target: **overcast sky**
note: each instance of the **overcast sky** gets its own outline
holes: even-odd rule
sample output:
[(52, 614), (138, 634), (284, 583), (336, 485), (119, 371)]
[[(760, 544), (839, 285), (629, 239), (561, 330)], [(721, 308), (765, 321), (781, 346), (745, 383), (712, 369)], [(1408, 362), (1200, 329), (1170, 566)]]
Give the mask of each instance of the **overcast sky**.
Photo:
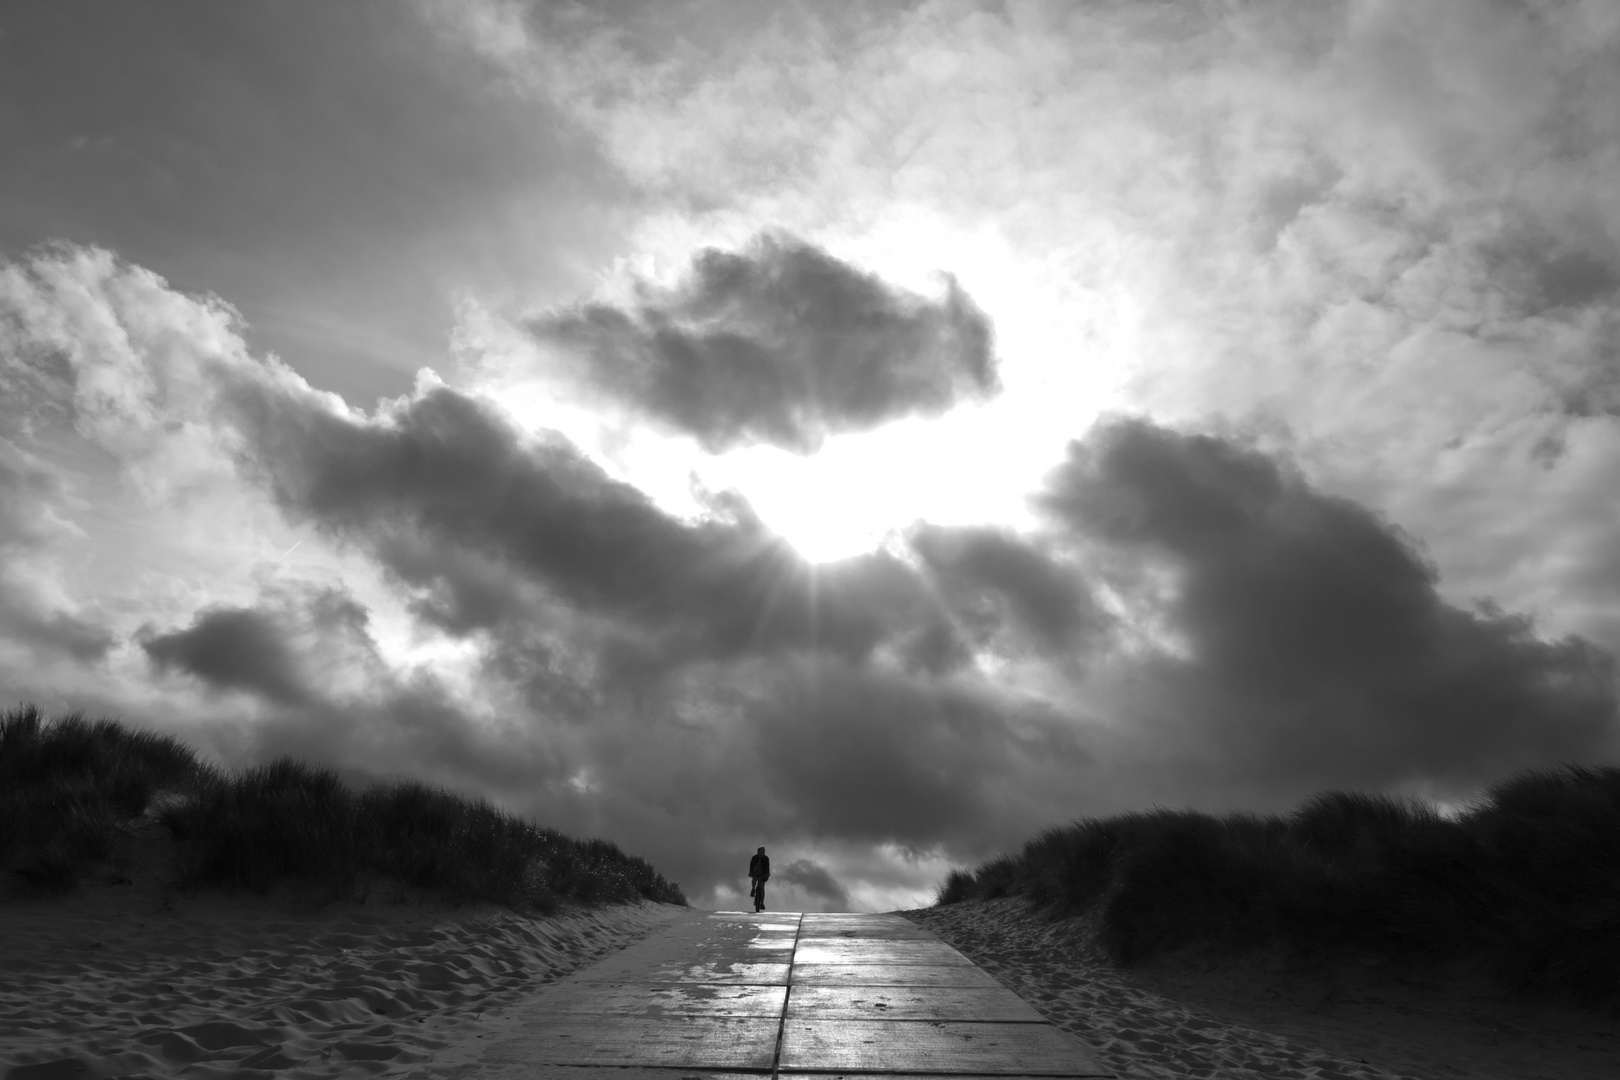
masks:
[(176, 733), (230, 765), (291, 753), (365, 777), (417, 776), (647, 856), (703, 907), (742, 906), (748, 856), (763, 843), (777, 866), (772, 907), (879, 910), (922, 903), (949, 866), (975, 862), (1054, 822), (1154, 805), (1277, 811), (1329, 786), (1459, 800), (1523, 767), (1620, 757), (1620, 7), (1607, 0), (781, 3), (735, 0), (196, 3), (13, 3), (0, 10), (0, 677), (5, 699), (122, 718)]

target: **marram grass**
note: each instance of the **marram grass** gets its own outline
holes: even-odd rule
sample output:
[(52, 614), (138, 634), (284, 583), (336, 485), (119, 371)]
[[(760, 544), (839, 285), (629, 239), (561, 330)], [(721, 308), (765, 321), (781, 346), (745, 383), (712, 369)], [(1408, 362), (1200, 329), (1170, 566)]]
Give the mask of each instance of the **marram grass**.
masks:
[(1397, 963), (1467, 961), (1484, 967), (1505, 995), (1564, 1000), (1578, 1005), (1620, 1007), (1620, 766), (1528, 770), (1494, 786), (1460, 816), (1446, 817), (1421, 802), (1341, 791), (1319, 793), (1286, 817), (1157, 809), (1053, 827), (1027, 841), (1021, 850), (951, 874), (939, 885), (937, 904), (1021, 896), (1054, 918), (1093, 912), (1098, 942), (1113, 961), (1126, 965), (1188, 945), (1211, 945), (1237, 952), (1279, 946), (1299, 958), (1373, 957)]
[(685, 905), (683, 892), (646, 862), (603, 840), (576, 840), (488, 805), (410, 780), (353, 791), (333, 772), (286, 757), (238, 772), (225, 772), (203, 763), (180, 740), (74, 714), (47, 721), (30, 705), (0, 713), (0, 866), (13, 886), (47, 891), (72, 889), (116, 851), (136, 819), (153, 807), (175, 841), (173, 879), (179, 888), (242, 887), (263, 893), (283, 881), (313, 885), (335, 898), (363, 897), (378, 880), (390, 880), (459, 902), (483, 901), (549, 912), (564, 903), (591, 905), (644, 899)]

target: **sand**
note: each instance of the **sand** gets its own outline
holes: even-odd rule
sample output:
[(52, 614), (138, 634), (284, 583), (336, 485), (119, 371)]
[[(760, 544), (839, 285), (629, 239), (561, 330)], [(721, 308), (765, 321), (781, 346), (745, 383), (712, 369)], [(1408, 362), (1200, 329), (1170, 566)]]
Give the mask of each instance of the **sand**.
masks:
[[(156, 873), (124, 865), (66, 897), (0, 900), (0, 1079), (151, 1075), (199, 1077), (403, 1077), (430, 1073), (441, 1051), (477, 1040), (490, 1020), (536, 989), (680, 920), (700, 917), (689, 909), (643, 903), (530, 918), (499, 908), (438, 906), (383, 882), (365, 903), (327, 903), (286, 890), (269, 895), (176, 892)], [(959, 949), (1057, 1023), (1087, 1041), (1123, 1078), (1220, 1078), (1610, 1080), (1620, 1075), (1620, 1022), (1607, 1016), (1503, 1003), (1467, 980), (1365, 970), (1328, 976), (1262, 958), (1239, 961), (1186, 952), (1147, 966), (1120, 972), (1087, 943), (1084, 921), (1050, 924), (1013, 899), (904, 913)]]
[(62, 897), (0, 900), (0, 1077), (12, 1080), (183, 1074), (188, 1077), (368, 1077), (409, 1075), (476, 1023), (480, 1016), (689, 915), (688, 909), (645, 903), (560, 912), (553, 918), (530, 918), (493, 906), (451, 908), (382, 882), (365, 903), (330, 903), (286, 889), (268, 895), (176, 892), (153, 868), (126, 864)]
[(1426, 1080), (1611, 1080), (1620, 1075), (1620, 1020), (1590, 1012), (1502, 1002), (1479, 981), (1457, 972), (1399, 973), (1365, 965), (1334, 973), (1291, 967), (1276, 956), (1236, 961), (1204, 951), (1186, 951), (1125, 972), (1110, 965), (1090, 942), (1085, 920), (1049, 923), (1016, 899), (904, 912), (967, 955), (1059, 1025), (1086, 1040), (1122, 1078), (1289, 1078), (1380, 1080), (1401, 1076)]

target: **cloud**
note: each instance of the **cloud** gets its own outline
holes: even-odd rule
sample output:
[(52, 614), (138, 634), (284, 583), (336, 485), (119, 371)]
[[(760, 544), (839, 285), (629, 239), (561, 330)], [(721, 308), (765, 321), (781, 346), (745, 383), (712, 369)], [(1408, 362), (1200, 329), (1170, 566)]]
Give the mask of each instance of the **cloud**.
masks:
[(1085, 725), (1065, 710), (976, 678), (946, 679), (828, 661), (794, 666), (779, 665), (758, 681), (736, 676), (766, 797), (760, 819), (777, 831), (797, 835), (896, 843), (919, 849), (980, 843), (1003, 832), (1012, 820), (1034, 824), (1037, 792), (1053, 774), (1086, 772), (1094, 761)]
[(1093, 598), (1080, 567), (1055, 555), (1043, 538), (1025, 538), (1007, 529), (990, 527), (944, 527), (924, 524), (913, 528), (906, 537), (969, 642), (984, 648), (996, 642), (1000, 652), (1018, 652), (1018, 643), (1005, 640), (1009, 630), (1019, 632), (1028, 646), (1049, 656), (1066, 655), (1078, 658), (1105, 642), (1113, 628), (1113, 617)]
[(989, 321), (948, 275), (942, 299), (932, 300), (906, 292), (792, 237), (764, 233), (739, 254), (708, 247), (694, 257), (686, 279), (670, 289), (641, 282), (634, 305), (587, 304), (533, 318), (528, 325), (534, 336), (578, 357), (569, 365), (572, 378), (693, 437), (712, 452), (761, 441), (806, 454), (831, 434), (867, 430), (898, 417), (938, 415), (961, 402), (985, 399), (998, 389)]
[(830, 911), (850, 911), (850, 896), (848, 890), (821, 865), (810, 859), (799, 859), (773, 871), (772, 877), (783, 884), (796, 885), (812, 897), (827, 901), (831, 906)]
[[(62, 594), (57, 582), (62, 569), (53, 555), (53, 545), (77, 532), (62, 513), (76, 501), (58, 475), (40, 458), (5, 436), (0, 425), (0, 561), (0, 640), (30, 652), (35, 658), (93, 664), (103, 660), (116, 643), (116, 635), (99, 622), (95, 611), (83, 611)], [(16, 404), (24, 409), (29, 398), (18, 396)], [(11, 365), (0, 364), (0, 379)]]
[(265, 582), (252, 604), (235, 607), (213, 606), (197, 612), (188, 625), (165, 631), (148, 624), (135, 639), (155, 671), (188, 676), (207, 687), (213, 712), (219, 709), (221, 692), (237, 692), (252, 700), (232, 740), (236, 755), (258, 760), (285, 753), (327, 763), (360, 780), (409, 776), (481, 790), (544, 792), (562, 785), (569, 772), (566, 762), (577, 753), (566, 734), (522, 724), (517, 730), (491, 731), (464, 699), (438, 668), (389, 664), (377, 644), (371, 611), (343, 587), (286, 580)]
[(41, 612), (28, 603), (26, 597), (8, 591), (0, 595), (0, 628), (11, 642), (23, 646), (38, 656), (66, 659), (81, 664), (90, 664), (104, 660), (117, 643), (117, 636), (107, 628), (91, 620), (60, 611)]
[(267, 373), (247, 353), (238, 312), (216, 297), (184, 295), (151, 270), (126, 264), (106, 249), (59, 243), (39, 248), (28, 257), (0, 264), (0, 308), (8, 317), (0, 342), (0, 385), (17, 394), (17, 417), (5, 420), (22, 440), (60, 452), (89, 446), (109, 456), (122, 478), (149, 501), (176, 499), (220, 479), (232, 480), (230, 434), (213, 415), (214, 396), (222, 378), (265, 377)]
[(288, 640), (303, 633), (316, 645), (329, 645), (333, 637), (363, 629), (366, 613), (350, 599), (329, 589), (309, 598), (307, 605), (285, 606), (273, 613), (255, 608), (211, 608), (198, 613), (190, 627), (161, 635), (149, 630), (138, 638), (141, 648), (159, 670), (184, 672), (217, 689), (250, 691), (283, 705), (307, 704), (316, 698), (300, 660)]
[(1436, 573), (1408, 538), (1362, 505), (1313, 490), (1290, 466), (1230, 440), (1176, 432), (1137, 419), (1103, 423), (1054, 474), (1041, 503), (1074, 540), (1116, 560), (1114, 581), (1127, 591), (1141, 616), (1169, 629), (1168, 651), (1147, 666), (1185, 717), (1181, 724), (1209, 750), (1206, 767), (1343, 784), (1384, 784), (1412, 776), (1481, 778), (1528, 763), (1588, 757), (1612, 747), (1616, 731), (1615, 658), (1581, 638), (1541, 641), (1529, 619), (1493, 609), (1461, 610), (1440, 598)]
[(816, 648), (859, 659), (912, 622), (928, 602), (911, 571), (882, 551), (822, 569), (813, 568), (744, 509), (731, 517), (684, 522), (663, 511), (638, 489), (612, 477), (560, 436), (526, 437), (490, 403), (429, 380), (373, 418), (359, 417), (264, 380), (243, 380), (228, 395), (251, 471), (262, 478), (286, 513), (367, 545), (402, 581), (425, 591), (417, 609), (446, 628), (492, 628), (533, 617), (548, 603), (584, 620), (609, 620), (627, 640), (666, 655), (712, 659), (790, 648)]
[(561, 296), (588, 286), (587, 265), (611, 259), (618, 245), (611, 186), (578, 139), (558, 141), (558, 124), (510, 94), (491, 93), (481, 72), (441, 61), (408, 3), (378, 7), (364, 18), (324, 7), (290, 18), (269, 8), (234, 5), (194, 13), (106, 11), (84, 20), (54, 4), (7, 17), (8, 71), (34, 91), (0, 100), (0, 130), (10, 132), (3, 179), (7, 212), (0, 224), (0, 244), (15, 249), (62, 235), (114, 246), (125, 256), (188, 286), (225, 295), (253, 317), (247, 338), (257, 351), (276, 351), (320, 384), (362, 403), (402, 391), (418, 366), (440, 362), (455, 306), (446, 282), (469, 288), (568, 282)]

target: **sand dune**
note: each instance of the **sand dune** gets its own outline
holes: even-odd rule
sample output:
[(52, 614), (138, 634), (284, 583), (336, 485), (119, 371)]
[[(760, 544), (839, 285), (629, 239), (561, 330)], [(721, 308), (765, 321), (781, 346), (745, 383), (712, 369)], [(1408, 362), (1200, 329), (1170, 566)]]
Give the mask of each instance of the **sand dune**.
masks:
[(1075, 924), (1039, 920), (1020, 900), (996, 900), (905, 913), (970, 957), (1058, 1024), (1086, 1039), (1121, 1076), (1149, 1080), (1276, 1078), (1283, 1080), (1444, 1080), (1609, 1080), (1620, 1075), (1620, 1021), (1590, 1013), (1500, 1002), (1475, 982), (1369, 970), (1353, 975), (1290, 970), (1266, 959), (1238, 962), (1205, 954), (1185, 954), (1124, 973), (1107, 964)]
[[(542, 986), (695, 912), (647, 903), (528, 919), (505, 909), (393, 902), (404, 894), (384, 887), (369, 903), (321, 905), (287, 890), (265, 897), (174, 893), (152, 875), (129, 883), (96, 882), (74, 896), (0, 903), (0, 1075), (9, 1080), (184, 1074), (188, 1077), (378, 1077), (422, 1074), (442, 1050), (477, 1038), (487, 1019)], [(1123, 973), (1106, 964), (1071, 925), (1039, 921), (1020, 901), (1006, 900), (905, 913), (954, 945), (1060, 1025), (1085, 1039), (1109, 1067), (1138, 1080), (1259, 1077), (1307, 1080), (1442, 1080), (1607, 1080), (1620, 1073), (1620, 1022), (1589, 1014), (1501, 1003), (1465, 984), (1397, 980), (1374, 970), (1352, 979), (1189, 955)]]
[(70, 897), (0, 903), (0, 1076), (13, 1080), (178, 1074), (194, 1077), (315, 1077), (403, 1075), (428, 1058), (482, 1013), (631, 943), (683, 916), (685, 909), (645, 903), (532, 919), (499, 908), (390, 903), (390, 896), (317, 908), (311, 899), (286, 891), (269, 896), (178, 895), (153, 879), (125, 884), (99, 882)]

